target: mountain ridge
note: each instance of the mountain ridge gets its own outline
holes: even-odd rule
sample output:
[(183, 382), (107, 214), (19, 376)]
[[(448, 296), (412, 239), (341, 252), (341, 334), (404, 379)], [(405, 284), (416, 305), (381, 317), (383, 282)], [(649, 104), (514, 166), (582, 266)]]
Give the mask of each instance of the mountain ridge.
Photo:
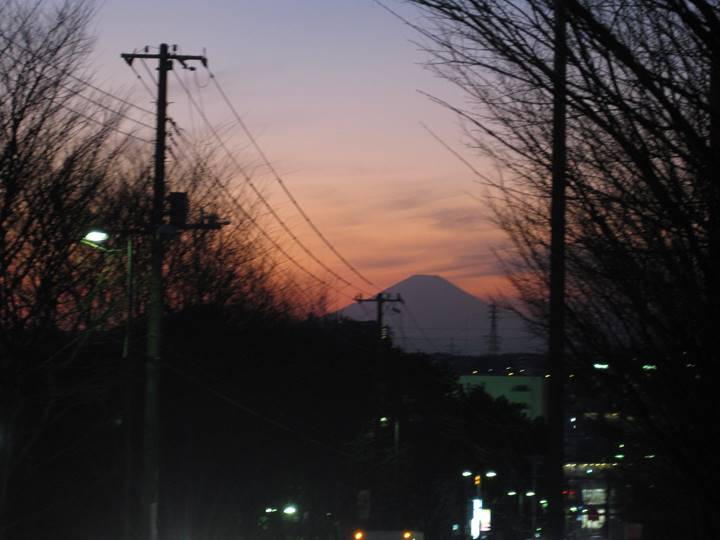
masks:
[[(489, 354), (488, 339), (490, 332), (490, 303), (469, 293), (442, 276), (429, 274), (416, 274), (384, 289), (383, 293), (400, 294), (404, 301), (404, 305), (388, 304), (384, 312), (384, 319), (391, 332), (395, 344), (408, 352), (443, 353), (470, 355)], [(540, 343), (527, 331), (524, 321), (516, 314), (498, 307), (497, 330), (501, 353), (538, 352)], [(348, 304), (334, 314), (356, 320), (374, 320), (376, 311), (364, 304)], [(392, 308), (399, 309), (399, 314)]]

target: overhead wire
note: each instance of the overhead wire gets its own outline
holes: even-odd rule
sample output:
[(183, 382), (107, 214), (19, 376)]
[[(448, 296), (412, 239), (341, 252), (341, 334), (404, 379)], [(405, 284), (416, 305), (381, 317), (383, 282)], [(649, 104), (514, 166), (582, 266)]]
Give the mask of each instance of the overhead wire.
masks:
[[(127, 106), (150, 115), (155, 115), (154, 111), (147, 109), (118, 96), (95, 85), (89, 81), (70, 72), (65, 71), (55, 65), (47, 63), (47, 66), (80, 83), (94, 90), (99, 93), (117, 101)], [(0, 29), (0, 36), (6, 41), (24, 52), (33, 54), (35, 52), (19, 44), (9, 37)], [(43, 61), (40, 57), (39, 61)]]
[(205, 66), (213, 83), (247, 137), (278, 184), (305, 221), (331, 252), (354, 274), (367, 284), (374, 287), (376, 285), (356, 269), (333, 245), (319, 229), (307, 214), (296, 199), (274, 167), (250, 130), (219, 83), (216, 77), (209, 67)]
[[(314, 281), (348, 299), (354, 300), (354, 298), (325, 280), (321, 278), (304, 266), (275, 240), (242, 205), (235, 196), (216, 174), (212, 173), (210, 175), (214, 185), (226, 195), (235, 208), (286, 260)], [(174, 73), (181, 86), (188, 98), (189, 102), (199, 115), (236, 167), (241, 173), (253, 190), (269, 211), (269, 214), (277, 218), (277, 214), (262, 196), (229, 150), (224, 142), (208, 119), (203, 110), (199, 108), (183, 81)], [(174, 129), (175, 134), (185, 143), (188, 148), (192, 149), (193, 145), (186, 137), (177, 123), (172, 118), (168, 121)], [(140, 79), (149, 95), (154, 98), (153, 92), (138, 72), (131, 66), (136, 76)], [(176, 148), (190, 165), (191, 161), (186, 152), (180, 147), (179, 143), (175, 142)], [(150, 78), (154, 80), (147, 64), (143, 62), (146, 72)], [(240, 221), (235, 227), (235, 232), (243, 225)], [(282, 227), (287, 231), (287, 226)]]
[[(221, 180), (213, 173), (209, 171), (211, 179), (216, 187), (221, 190), (233, 205), (254, 228), (288, 261), (305, 274), (320, 284), (348, 298), (353, 299), (350, 295), (318, 276), (303, 265), (295, 258), (291, 255), (273, 238), (243, 206), (237, 198)], [(176, 131), (179, 137), (190, 147), (192, 147), (191, 143), (182, 132)], [(188, 158), (186, 153), (181, 150), (181, 154)], [(239, 223), (237, 227), (242, 226)]]
[(346, 458), (353, 459), (352, 455), (286, 424), (254, 409), (229, 396), (225, 393), (212, 386), (196, 374), (190, 374), (169, 363), (162, 363), (164, 367), (192, 384), (202, 388), (224, 402), (281, 430), (294, 435), (301, 439), (314, 445), (333, 452)]
[(419, 324), (416, 318), (408, 304), (405, 301), (403, 304), (407, 313), (408, 313), (412, 322), (415, 327), (420, 333), (423, 338), (432, 348), (436, 350), (440, 350), (434, 342), (430, 339), (425, 331)]
[[(84, 94), (80, 90), (70, 87), (65, 84), (59, 83), (58, 86), (75, 96), (113, 114), (146, 128), (154, 129), (154, 126), (136, 118), (132, 117), (120, 110), (115, 109), (95, 99)], [(58, 103), (61, 107), (100, 125), (107, 126), (107, 123), (95, 119), (78, 111), (63, 103)], [(0, 30), (0, 38), (14, 46), (28, 52), (32, 52), (21, 46), (8, 37)], [(150, 141), (132, 133), (115, 128), (111, 128), (122, 134), (145, 142)], [(15, 62), (22, 61), (4, 49), (0, 54), (8, 57)], [(78, 80), (83, 84), (98, 91), (101, 90), (74, 76), (68, 73), (63, 74)], [(109, 96), (119, 101), (126, 103), (123, 99), (113, 95), (108, 92), (101, 91), (101, 93)], [(35, 67), (31, 66), (30, 69), (42, 78), (46, 76)], [(51, 63), (47, 66), (54, 67)]]
[(317, 264), (331, 275), (348, 286), (356, 286), (333, 270), (318, 258), (299, 238), (290, 228), (287, 224), (278, 214), (254, 184), (247, 173), (238, 162), (223, 140), (209, 121), (206, 114), (199, 107), (180, 77), (175, 74), (176, 79), (183, 89), (189, 99), (207, 127), (224, 150), (242, 176), (245, 182), (251, 189), (275, 220), (294, 242)]

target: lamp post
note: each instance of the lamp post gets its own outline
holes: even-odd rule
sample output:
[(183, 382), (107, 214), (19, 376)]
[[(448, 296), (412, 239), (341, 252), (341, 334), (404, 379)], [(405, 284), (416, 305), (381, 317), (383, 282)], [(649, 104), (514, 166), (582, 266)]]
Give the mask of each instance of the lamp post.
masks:
[[(134, 244), (132, 234), (127, 234), (125, 253), (126, 257), (125, 274), (125, 324), (122, 354), (126, 376), (124, 402), (124, 436), (125, 471), (123, 488), (124, 494), (124, 539), (129, 540), (133, 537), (133, 503), (135, 499), (133, 495), (133, 414), (134, 398), (133, 393), (134, 387), (133, 383), (135, 371), (134, 366), (130, 363), (131, 352), (132, 329), (134, 317), (135, 294), (134, 281)], [(93, 228), (87, 232), (80, 242), (100, 252), (114, 255), (122, 251), (118, 249), (108, 249), (103, 244), (109, 239), (110, 235), (107, 231), (99, 228)]]

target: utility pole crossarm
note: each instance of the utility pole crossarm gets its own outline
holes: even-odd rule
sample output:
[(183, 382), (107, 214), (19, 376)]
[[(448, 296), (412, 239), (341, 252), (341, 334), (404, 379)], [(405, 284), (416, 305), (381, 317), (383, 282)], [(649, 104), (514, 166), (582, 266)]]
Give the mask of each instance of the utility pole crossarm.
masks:
[(388, 337), (384, 331), (385, 327), (383, 321), (383, 316), (384, 314), (383, 307), (385, 303), (404, 303), (404, 301), (400, 295), (401, 294), (396, 294), (394, 298), (389, 294), (380, 292), (373, 298), (364, 298), (359, 294), (355, 299), (357, 303), (372, 302), (377, 303), (377, 315), (378, 337), (381, 343)]

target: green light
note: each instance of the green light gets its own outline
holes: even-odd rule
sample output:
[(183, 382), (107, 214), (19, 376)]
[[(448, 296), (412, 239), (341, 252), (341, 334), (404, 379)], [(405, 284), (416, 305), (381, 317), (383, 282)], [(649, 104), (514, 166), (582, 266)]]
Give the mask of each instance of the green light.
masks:
[(614, 457), (617, 459), (624, 459), (625, 457), (625, 455), (621, 453), (619, 453), (614, 455)]
[(646, 364), (642, 366), (642, 369), (648, 371), (653, 371), (658, 369), (656, 365), (648, 364)]
[(605, 363), (594, 363), (593, 366), (595, 369), (602, 370), (606, 370), (609, 368), (609, 364)]
[(288, 505), (283, 509), (283, 513), (288, 515), (292, 515), (296, 513), (297, 512), (297, 508), (296, 507), (292, 505)]

